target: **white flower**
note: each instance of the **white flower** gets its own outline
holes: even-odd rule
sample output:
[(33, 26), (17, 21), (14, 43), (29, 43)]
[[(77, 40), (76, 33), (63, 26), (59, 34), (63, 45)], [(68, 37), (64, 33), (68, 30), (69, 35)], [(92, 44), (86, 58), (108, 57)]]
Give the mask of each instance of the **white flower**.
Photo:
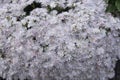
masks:
[(57, 4), (53, 1), (50, 3), (50, 7), (52, 8), (56, 7)]

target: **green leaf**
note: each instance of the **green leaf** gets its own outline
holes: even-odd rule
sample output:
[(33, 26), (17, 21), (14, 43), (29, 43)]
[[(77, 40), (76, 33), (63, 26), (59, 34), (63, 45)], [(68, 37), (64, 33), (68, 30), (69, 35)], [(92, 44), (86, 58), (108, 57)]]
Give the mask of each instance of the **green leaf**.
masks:
[(108, 5), (106, 9), (106, 12), (115, 12), (116, 10), (116, 6), (114, 5)]
[(114, 5), (116, 1), (117, 0), (108, 0), (108, 4), (110, 4)]
[(106, 3), (110, 2), (108, 1), (110, 0), (105, 0)]
[(115, 4), (118, 10), (119, 12), (120, 10), (120, 0), (116, 0)]

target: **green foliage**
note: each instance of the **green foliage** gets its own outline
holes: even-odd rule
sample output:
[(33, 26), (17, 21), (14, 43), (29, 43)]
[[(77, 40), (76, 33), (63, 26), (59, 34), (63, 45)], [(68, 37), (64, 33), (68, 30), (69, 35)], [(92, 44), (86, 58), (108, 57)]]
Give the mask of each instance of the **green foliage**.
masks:
[(30, 13), (33, 9), (37, 8), (41, 8), (41, 3), (38, 3), (34, 1), (33, 3), (29, 5), (24, 8), (24, 12), (26, 12), (26, 15), (30, 15)]
[(120, 10), (120, 0), (116, 0), (115, 4), (118, 10), (119, 12)]
[(56, 7), (52, 8), (51, 9), (50, 5), (47, 6), (48, 13), (49, 13), (54, 10), (56, 10), (58, 13), (59, 14), (63, 12), (66, 12), (70, 10), (70, 9), (74, 9), (74, 6), (64, 8), (60, 6), (57, 5)]
[(120, 15), (120, 0), (105, 0), (108, 5), (106, 9), (106, 12), (110, 12), (111, 13), (115, 16), (116, 16)]

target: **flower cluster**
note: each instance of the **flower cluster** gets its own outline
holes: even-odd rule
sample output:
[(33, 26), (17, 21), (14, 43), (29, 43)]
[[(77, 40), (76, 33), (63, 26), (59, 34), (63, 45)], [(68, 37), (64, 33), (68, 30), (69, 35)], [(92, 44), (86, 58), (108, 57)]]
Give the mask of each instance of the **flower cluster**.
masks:
[[(8, 80), (22, 80), (26, 79), (31, 80), (108, 80), (108, 78), (112, 78), (114, 75), (114, 69), (116, 60), (120, 57), (120, 49), (119, 51), (120, 45), (120, 20), (111, 16), (111, 14), (106, 14), (105, 11), (106, 3), (102, 0), (1, 0), (0, 3), (0, 77), (6, 78)], [(28, 9), (29, 13), (26, 15)]]

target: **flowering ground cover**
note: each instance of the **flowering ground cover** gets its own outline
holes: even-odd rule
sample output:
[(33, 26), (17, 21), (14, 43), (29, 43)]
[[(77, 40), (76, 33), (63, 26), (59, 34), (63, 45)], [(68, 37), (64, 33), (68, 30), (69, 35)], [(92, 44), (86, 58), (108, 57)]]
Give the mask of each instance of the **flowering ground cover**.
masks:
[[(108, 80), (113, 78), (117, 72), (115, 68), (116, 62), (117, 60), (119, 63), (120, 55), (120, 21), (119, 17), (114, 17), (112, 13), (106, 13), (107, 8), (108, 4), (103, 0), (0, 0), (0, 79), (13, 80)], [(117, 80), (117, 78), (114, 79)]]

